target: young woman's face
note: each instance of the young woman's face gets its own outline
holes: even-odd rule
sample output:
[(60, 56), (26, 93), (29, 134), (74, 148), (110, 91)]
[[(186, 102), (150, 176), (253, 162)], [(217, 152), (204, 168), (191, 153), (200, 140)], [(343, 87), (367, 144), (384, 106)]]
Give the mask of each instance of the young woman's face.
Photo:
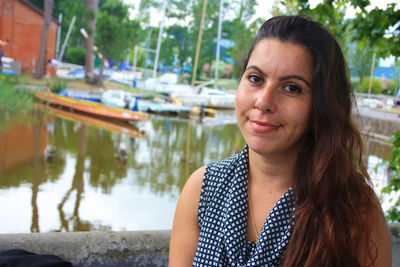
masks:
[(236, 113), (238, 124), (245, 139), (250, 148), (257, 153), (265, 155), (273, 153), (281, 153), (288, 156), (298, 152), (302, 138), (310, 126), (310, 118), (312, 102), (312, 91), (313, 61), (310, 53), (301, 46), (286, 42), (282, 42), (277, 39), (264, 39), (259, 42), (254, 49), (249, 59), (248, 64), (239, 84), (236, 100)]

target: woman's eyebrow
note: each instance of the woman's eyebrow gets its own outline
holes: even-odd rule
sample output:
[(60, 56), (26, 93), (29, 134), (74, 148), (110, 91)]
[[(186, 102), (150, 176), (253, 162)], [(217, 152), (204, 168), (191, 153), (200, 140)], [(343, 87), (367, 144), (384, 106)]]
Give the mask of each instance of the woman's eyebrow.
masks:
[(251, 65), (247, 67), (246, 70), (246, 71), (250, 69), (254, 69), (264, 76), (265, 76), (265, 74), (260, 68), (255, 65)]
[(296, 75), (290, 75), (281, 77), (280, 78), (279, 80), (283, 81), (286, 80), (295, 79), (303, 81), (303, 82), (311, 88), (311, 84), (304, 78), (300, 76)]
[[(287, 75), (289, 76), (284, 76), (279, 78), (280, 81), (290, 80), (291, 79), (295, 79), (303, 81), (305, 84), (311, 88), (311, 83), (306, 80), (306, 79), (301, 76), (297, 75)], [(260, 73), (261, 75), (266, 76), (266, 75), (258, 66), (254, 65), (251, 65), (246, 68), (246, 71), (250, 69), (253, 69)]]

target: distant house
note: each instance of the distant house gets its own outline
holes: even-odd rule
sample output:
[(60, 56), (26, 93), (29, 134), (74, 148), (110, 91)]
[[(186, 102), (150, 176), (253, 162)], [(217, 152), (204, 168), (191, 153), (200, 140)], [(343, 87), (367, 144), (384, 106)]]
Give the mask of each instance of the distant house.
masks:
[[(26, 0), (0, 0), (0, 40), (8, 43), (8, 46), (0, 46), (0, 50), (4, 50), (4, 56), (9, 57), (21, 62), (21, 66), (22, 72), (29, 72), (33, 74), (34, 66), (38, 58), (43, 22), (44, 12)], [(56, 47), (57, 29), (58, 24), (57, 20), (52, 19), (49, 30), (46, 54), (46, 63), (48, 59), (55, 58)]]

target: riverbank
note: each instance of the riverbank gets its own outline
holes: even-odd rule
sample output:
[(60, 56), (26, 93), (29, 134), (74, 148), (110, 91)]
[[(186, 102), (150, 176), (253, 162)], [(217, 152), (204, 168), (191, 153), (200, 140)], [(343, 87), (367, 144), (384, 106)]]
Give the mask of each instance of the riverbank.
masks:
[[(38, 233), (28, 234), (4, 234), (0, 235), (0, 251), (19, 248), (40, 254), (52, 254), (60, 257), (65, 260), (72, 262), (75, 267), (102, 267), (149, 266), (168, 266), (168, 258), (170, 231), (166, 230), (158, 231), (132, 231), (110, 232), (101, 231), (89, 232)], [(392, 267), (400, 267), (400, 224), (390, 224), (391, 239), (392, 245)]]

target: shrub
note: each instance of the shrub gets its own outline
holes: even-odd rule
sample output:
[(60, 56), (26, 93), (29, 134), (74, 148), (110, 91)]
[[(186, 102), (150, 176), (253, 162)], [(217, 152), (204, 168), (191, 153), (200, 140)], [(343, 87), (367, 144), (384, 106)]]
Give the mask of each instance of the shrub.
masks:
[(56, 79), (53, 83), (50, 84), (49, 82), (47, 83), (46, 84), (47, 87), (50, 87), (52, 93), (57, 93), (61, 91), (66, 89), (67, 87), (66, 82), (64, 80), (60, 79)]
[(74, 47), (70, 47), (67, 52), (66, 61), (69, 63), (81, 65), (85, 65), (86, 48)]
[(387, 186), (382, 189), (382, 193), (387, 195), (392, 198), (394, 197), (391, 201), (391, 206), (385, 215), (388, 222), (400, 222), (400, 198), (398, 194), (391, 195), (395, 192), (400, 192), (400, 132), (395, 132), (390, 140), (393, 142), (393, 146), (390, 158), (385, 160), (384, 160), (383, 164), (388, 164), (388, 168), (390, 175), (390, 182)]
[[(384, 85), (380, 78), (374, 78), (372, 79), (371, 94), (381, 94), (384, 87)], [(366, 77), (360, 83), (357, 91), (363, 93), (368, 93), (369, 84), (370, 82), (370, 78)]]
[(397, 80), (396, 79), (392, 79), (389, 84), (389, 85), (387, 89), (387, 94), (390, 95), (395, 95), (393, 94), (397, 93), (398, 88), (396, 88), (397, 83), (396, 85)]

